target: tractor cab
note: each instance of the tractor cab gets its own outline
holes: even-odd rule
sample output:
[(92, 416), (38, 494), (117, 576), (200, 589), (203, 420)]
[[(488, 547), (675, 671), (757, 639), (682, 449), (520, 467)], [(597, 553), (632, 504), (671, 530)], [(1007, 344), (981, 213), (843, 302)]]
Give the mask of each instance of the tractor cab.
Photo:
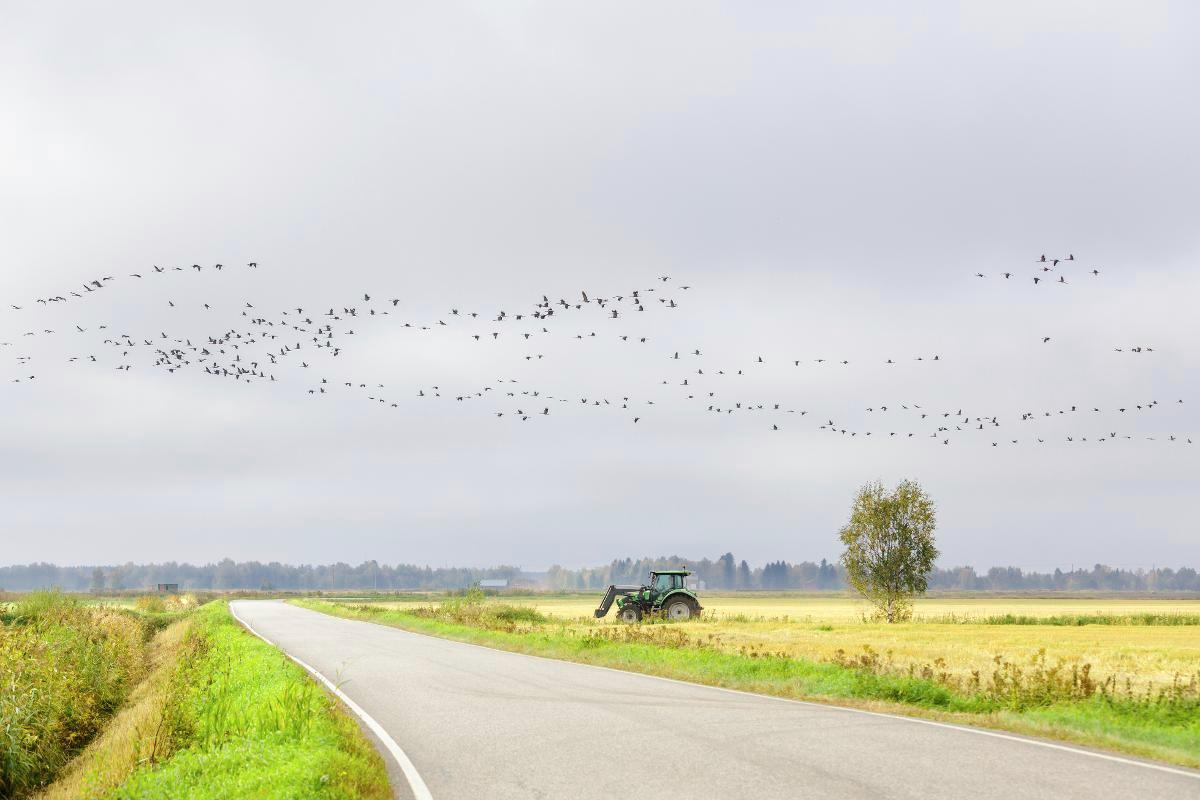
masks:
[(685, 588), (684, 578), (692, 572), (685, 570), (663, 570), (650, 572), (650, 590), (654, 596), (664, 596), (672, 591)]
[(695, 593), (686, 587), (685, 578), (693, 573), (685, 569), (664, 570), (651, 570), (649, 584), (640, 586), (622, 585), (610, 585), (594, 615), (598, 618), (605, 617), (615, 600), (622, 621), (638, 623), (643, 617), (653, 614), (660, 614), (671, 620), (687, 620), (699, 615), (702, 608)]

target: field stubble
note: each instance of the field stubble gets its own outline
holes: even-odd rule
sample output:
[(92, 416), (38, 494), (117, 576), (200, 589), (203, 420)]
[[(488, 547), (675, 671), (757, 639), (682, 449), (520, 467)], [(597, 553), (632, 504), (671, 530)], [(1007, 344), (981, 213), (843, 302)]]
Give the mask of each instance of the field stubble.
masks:
[(869, 622), (867, 606), (851, 598), (706, 594), (704, 618), (683, 623), (649, 621), (634, 626), (590, 616), (596, 596), (507, 596), (489, 599), (477, 593), (382, 602), (293, 600), (312, 609), (493, 647), (797, 699), (828, 701), (1053, 737), (1200, 768), (1200, 603), (1190, 600), (1164, 602), (1094, 598), (1085, 600), (980, 598), (919, 601), (915, 621), (891, 625)]
[[(1010, 674), (1057, 668), (1083, 674), (1091, 684), (1118, 689), (1124, 694), (1161, 690), (1195, 681), (1200, 664), (1200, 599), (1061, 598), (927, 598), (916, 601), (914, 621), (889, 625), (870, 621), (868, 604), (848, 596), (778, 594), (702, 593), (703, 617), (684, 626), (688, 640), (719, 651), (746, 655), (763, 654), (854, 664), (877, 670), (940, 676), (949, 685), (968, 687)], [(499, 599), (515, 609), (528, 609), (546, 617), (545, 622), (579, 637), (625, 627), (612, 616), (597, 622), (592, 614), (600, 595), (505, 596)], [(384, 607), (412, 610), (431, 607), (429, 599), (377, 603)]]

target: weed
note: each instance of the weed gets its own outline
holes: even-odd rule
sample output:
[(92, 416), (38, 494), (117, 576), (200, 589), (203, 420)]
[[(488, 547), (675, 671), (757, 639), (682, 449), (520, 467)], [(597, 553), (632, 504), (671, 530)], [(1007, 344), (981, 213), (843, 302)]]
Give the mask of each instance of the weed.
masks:
[[(610, 624), (559, 618), (517, 627), (495, 626), (483, 601), (469, 613), (440, 613), (438, 606), (372, 609), (369, 617), (346, 605), (296, 600), (301, 605), (337, 615), (355, 617), (490, 646), (790, 697), (896, 703), (920, 714), (923, 709), (975, 723), (1109, 747), (1200, 767), (1200, 673), (1181, 670), (1165, 682), (1107, 674), (1101, 678), (1089, 660), (1052, 656), (1039, 647), (1026, 656), (999, 655), (967, 669), (942, 654), (924, 660), (886, 646), (836, 647), (842, 640), (872, 636), (878, 641), (905, 643), (935, 631), (956, 636), (950, 642), (981, 639), (982, 625), (954, 630), (918, 622), (884, 626), (861, 626), (846, 614), (836, 628), (832, 625), (790, 625), (779, 618), (741, 622), (725, 616), (698, 625)], [(808, 652), (788, 641), (794, 636), (802, 637)]]
[(1200, 614), (1170, 613), (1143, 613), (1141, 614), (1085, 614), (1042, 616), (1034, 616), (1007, 614), (986, 616), (977, 622), (982, 624), (993, 625), (1035, 625), (1068, 626), (1103, 625), (1116, 626), (1200, 626)]
[(0, 626), (0, 796), (19, 796), (47, 783), (94, 734), (124, 699), (145, 668), (146, 628), (136, 614), (111, 608), (89, 607), (59, 592), (37, 592), (22, 598), (15, 606), (8, 624)]
[(134, 605), (137, 610), (144, 613), (164, 613), (167, 609), (166, 603), (162, 598), (155, 595), (143, 595), (136, 598)]
[[(477, 587), (472, 587), (461, 594), (451, 594), (437, 604), (419, 606), (412, 609), (411, 613), (419, 617), (493, 630), (516, 631), (520, 625), (535, 625), (550, 622), (547, 617), (533, 608), (489, 601), (483, 591)], [(369, 614), (379, 613), (372, 609)]]

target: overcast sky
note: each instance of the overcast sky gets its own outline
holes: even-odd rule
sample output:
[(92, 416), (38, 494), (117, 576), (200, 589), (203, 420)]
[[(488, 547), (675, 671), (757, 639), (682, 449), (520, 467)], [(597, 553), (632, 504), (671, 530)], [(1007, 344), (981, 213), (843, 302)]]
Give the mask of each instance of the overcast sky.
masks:
[[(455, 3), (437, 3), (0, 3), (0, 342), (0, 519), (0, 563), (241, 559), (579, 566), (628, 555), (733, 553), (752, 562), (837, 558), (836, 532), (864, 481), (917, 478), (938, 502), (943, 565), (1200, 565), (1200, 448), (1200, 313), (1200, 103), (1200, 13), (1194, 3)], [(217, 380), (192, 367), (168, 375), (143, 351), (124, 358), (101, 342), (107, 332), (203, 339), (246, 323), (241, 310), (350, 306), (366, 294), (400, 300), (391, 318), (364, 321), (337, 359), (314, 353), (310, 370), (281, 365), (276, 383)], [(612, 296), (650, 287), (678, 301), (612, 320), (590, 306), (531, 340), (481, 319), (436, 326), (452, 309), (525, 313), (542, 297)], [(540, 404), (501, 396), (500, 379), (570, 401), (522, 423), (512, 411)], [(317, 378), (386, 385), (387, 404), (350, 391), (309, 396)], [(103, 292), (51, 306), (35, 301), (111, 274)], [(1000, 427), (954, 431), (957, 412), (997, 417)], [(228, 269), (128, 278), (164, 266), (220, 263)], [(1077, 260), (1044, 274), (1033, 261), (1043, 253)], [(497, 388), (471, 403), (452, 399), (487, 384)], [(738, 401), (765, 410), (714, 413)]]

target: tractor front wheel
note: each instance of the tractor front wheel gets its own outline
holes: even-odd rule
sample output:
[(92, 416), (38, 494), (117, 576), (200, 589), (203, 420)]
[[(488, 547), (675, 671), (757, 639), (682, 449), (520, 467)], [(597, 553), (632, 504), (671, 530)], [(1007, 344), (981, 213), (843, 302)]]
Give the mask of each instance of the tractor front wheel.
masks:
[(623, 622), (631, 624), (639, 622), (642, 615), (639, 607), (634, 604), (630, 604), (621, 610), (620, 617)]
[(666, 609), (668, 619), (674, 621), (685, 621), (691, 618), (694, 612), (691, 603), (684, 599), (680, 598), (670, 602)]

